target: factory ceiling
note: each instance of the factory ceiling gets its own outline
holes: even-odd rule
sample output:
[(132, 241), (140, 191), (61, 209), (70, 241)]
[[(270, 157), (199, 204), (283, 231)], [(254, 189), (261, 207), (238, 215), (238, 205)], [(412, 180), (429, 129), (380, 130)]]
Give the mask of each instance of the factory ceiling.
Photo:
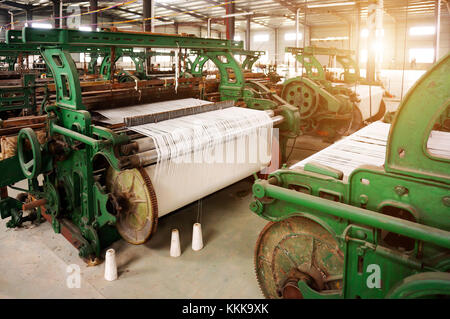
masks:
[[(300, 10), (300, 23), (311, 26), (347, 25), (355, 21), (359, 11), (362, 23), (366, 22), (368, 1), (308, 0), (234, 0), (235, 13), (242, 14), (235, 17), (237, 29), (245, 30), (247, 17), (251, 18), (252, 28), (278, 28), (294, 26), (297, 9)], [(156, 25), (168, 24), (176, 22), (182, 25), (205, 26), (210, 17), (215, 28), (224, 28), (223, 17), (226, 13), (224, 0), (156, 0), (155, 7)], [(408, 19), (433, 18), (435, 14), (436, 0), (383, 0), (384, 13), (385, 21), (395, 22), (404, 21), (407, 15)], [(105, 1), (98, 0), (98, 9), (107, 9), (97, 13), (101, 17), (111, 18), (115, 21), (122, 21), (135, 20), (119, 25), (134, 24), (142, 24), (142, 0), (127, 0)], [(11, 11), (16, 15), (25, 15), (26, 10), (31, 10), (33, 16), (50, 16), (53, 12), (53, 2), (58, 0), (26, 0), (8, 1), (2, 0), (0, 4), (0, 9)], [(79, 4), (82, 12), (89, 12), (89, 1), (71, 0), (62, 0), (64, 6)], [(449, 5), (446, 0), (441, 0), (441, 14), (449, 16)]]

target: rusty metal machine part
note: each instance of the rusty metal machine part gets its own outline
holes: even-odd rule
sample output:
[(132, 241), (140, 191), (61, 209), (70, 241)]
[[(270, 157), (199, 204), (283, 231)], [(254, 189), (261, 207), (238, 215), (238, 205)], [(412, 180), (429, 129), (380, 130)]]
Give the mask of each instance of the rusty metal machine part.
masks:
[(156, 195), (149, 177), (144, 169), (130, 169), (121, 171), (117, 171), (112, 168), (107, 170), (106, 179), (106, 186), (111, 194), (117, 218), (116, 226), (120, 235), (128, 242), (134, 244), (143, 244), (156, 231), (158, 216), (158, 208)]
[(269, 222), (261, 232), (255, 248), (255, 270), (260, 288), (265, 298), (283, 298), (290, 297), (303, 298), (297, 284), (299, 280), (303, 281), (314, 289), (323, 293), (340, 290), (342, 286), (343, 264), (343, 256), (334, 237), (326, 230), (318, 224), (308, 219), (301, 217), (291, 217), (277, 223)]
[[(269, 176), (268, 180), (257, 180), (253, 186), (254, 202), (249, 206), (253, 212), (271, 222), (263, 231), (256, 247), (255, 258), (258, 279), (266, 297), (343, 298), (448, 298), (450, 294), (450, 154), (448, 147), (450, 135), (440, 124), (443, 116), (447, 116), (450, 105), (450, 55), (446, 55), (419, 79), (405, 97), (391, 125), (386, 145), (375, 135), (366, 134), (358, 139), (379, 148), (384, 148), (385, 159), (382, 163), (370, 165), (368, 158), (379, 154), (370, 154), (371, 148), (366, 148), (366, 152), (360, 152), (366, 163), (350, 170), (344, 177), (343, 171), (326, 165), (309, 162), (302, 167), (278, 170)], [(321, 247), (327, 249), (331, 257), (336, 250), (338, 256), (343, 256), (340, 270), (341, 280), (335, 290), (323, 290), (313, 273), (299, 277), (297, 271), (302, 260), (311, 265), (321, 261), (308, 255), (308, 250), (293, 239), (300, 238), (312, 228), (312, 234), (299, 242), (307, 244), (313, 238), (318, 244), (326, 232), (331, 240)], [(334, 148), (331, 156), (342, 162), (343, 156)], [(299, 227), (293, 226), (295, 220), (307, 220), (309, 224)], [(296, 242), (292, 249), (283, 242), (288, 238), (287, 243)], [(287, 257), (277, 259), (279, 249)], [(352, 147), (357, 148), (357, 143), (350, 143)], [(320, 270), (326, 273), (327, 269), (322, 266)]]

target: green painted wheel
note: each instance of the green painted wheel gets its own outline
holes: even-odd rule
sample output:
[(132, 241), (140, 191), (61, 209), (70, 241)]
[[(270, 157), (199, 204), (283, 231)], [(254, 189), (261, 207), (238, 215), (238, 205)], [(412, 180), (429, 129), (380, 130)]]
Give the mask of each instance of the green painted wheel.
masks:
[(339, 249), (338, 244), (334, 237), (320, 225), (304, 217), (294, 216), (279, 222), (269, 222), (261, 232), (255, 248), (255, 269), (258, 282), (264, 296), (271, 299), (286, 298), (303, 298), (302, 294), (297, 285), (298, 281), (304, 281), (313, 289), (319, 292), (330, 290), (336, 291), (342, 289), (342, 280), (344, 261), (343, 254)]
[(41, 168), (41, 154), (40, 145), (37, 138), (36, 133), (30, 128), (24, 128), (19, 131), (17, 142), (17, 152), (21, 169), (24, 175), (29, 179), (35, 178), (39, 175)]
[(317, 110), (319, 101), (319, 97), (317, 93), (311, 88), (301, 82), (297, 81), (293, 81), (286, 86), (283, 90), (282, 94), (282, 98), (295, 107), (299, 108), (300, 112), (301, 119), (305, 119), (311, 117)]

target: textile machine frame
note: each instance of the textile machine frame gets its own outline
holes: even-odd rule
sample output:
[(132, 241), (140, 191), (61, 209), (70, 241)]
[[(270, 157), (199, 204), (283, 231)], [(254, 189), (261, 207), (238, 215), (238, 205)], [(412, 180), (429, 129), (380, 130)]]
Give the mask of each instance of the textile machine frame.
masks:
[(254, 201), (250, 207), (252, 211), (270, 222), (262, 231), (255, 248), (255, 263), (257, 278), (264, 295), (270, 298), (413, 298), (450, 296), (450, 158), (434, 155), (427, 150), (427, 141), (440, 116), (445, 115), (450, 106), (449, 91), (450, 55), (446, 55), (419, 79), (406, 95), (390, 127), (384, 167), (362, 166), (353, 171), (348, 178), (348, 182), (344, 182), (342, 172), (331, 167), (308, 162), (303, 168), (288, 169), (284, 168), (271, 174), (267, 180), (257, 180), (253, 186)]
[[(380, 86), (381, 82), (368, 83), (360, 77), (360, 68), (352, 57), (355, 51), (332, 48), (324, 48), (311, 46), (303, 48), (286, 47), (285, 51), (292, 54), (305, 70), (304, 74), (287, 80), (282, 84), (281, 97), (289, 103), (299, 108), (304, 131), (332, 138), (353, 133), (363, 125), (364, 119), (358, 107), (360, 100), (357, 95), (350, 87), (359, 84), (366, 84)], [(328, 56), (330, 60), (340, 63), (345, 71), (341, 74), (342, 79), (336, 80), (329, 77), (325, 69), (317, 59), (317, 55)], [(380, 107), (377, 113), (366, 120), (369, 122), (380, 120), (385, 114), (385, 103), (381, 101)]]
[[(207, 56), (218, 66), (221, 77), (219, 88), (222, 100), (228, 100), (248, 102), (250, 108), (260, 102), (260, 109), (271, 109), (275, 115), (283, 117), (280, 127), (280, 139), (283, 140), (299, 134), (299, 121), (297, 109), (280, 100), (259, 98), (245, 92), (243, 72), (240, 66), (233, 57), (234, 50), (242, 50), (242, 42), (169, 35), (102, 31), (92, 32), (64, 29), (41, 30), (25, 27), (19, 37), (16, 32), (7, 31), (7, 43), (12, 44), (20, 42), (24, 45), (37, 46), (41, 54), (52, 73), (56, 89), (56, 103), (45, 108), (46, 118), (45, 127), (46, 143), (40, 144), (33, 128), (27, 127), (20, 130), (17, 138), (17, 155), (0, 161), (0, 169), (3, 173), (0, 182), (1, 195), (0, 204), (0, 214), (2, 218), (12, 218), (7, 224), (8, 227), (17, 227), (27, 220), (40, 220), (41, 215), (50, 222), (54, 231), (60, 233), (78, 249), (80, 257), (86, 260), (98, 260), (102, 249), (120, 237), (116, 229), (117, 213), (121, 203), (106, 190), (102, 175), (96, 174), (98, 167), (108, 166), (119, 172), (123, 167), (124, 149), (131, 140), (125, 133), (117, 133), (111, 129), (93, 124), (91, 114), (83, 104), (79, 78), (75, 64), (70, 54), (75, 48), (93, 48), (94, 52), (112, 48), (122, 49), (135, 47), (146, 48), (183, 48), (196, 50)], [(15, 199), (8, 196), (7, 186), (24, 192)], [(11, 185), (22, 180), (28, 180), (28, 189), (21, 189)], [(38, 177), (42, 173), (44, 177), (43, 185), (39, 185)], [(30, 215), (24, 216), (24, 211), (30, 211)], [(233, 78), (229, 77), (230, 72), (234, 74)], [(151, 181), (146, 180), (147, 184), (151, 185)], [(154, 226), (153, 232), (156, 228), (156, 220)]]

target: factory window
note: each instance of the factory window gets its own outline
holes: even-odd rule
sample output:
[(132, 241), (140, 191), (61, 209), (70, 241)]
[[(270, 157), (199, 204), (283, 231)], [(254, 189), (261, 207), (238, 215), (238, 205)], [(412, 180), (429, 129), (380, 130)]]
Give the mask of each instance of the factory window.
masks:
[(288, 63), (290, 64), (295, 63), (295, 57), (290, 53), (285, 53), (284, 58), (285, 63), (288, 64)]
[[(369, 30), (366, 28), (365, 28), (361, 30), (361, 32), (360, 36), (363, 38), (367, 38), (369, 35)], [(385, 33), (384, 29), (381, 29), (381, 31), (377, 30), (375, 30), (375, 32), (376, 36), (382, 35), (380, 36), (383, 37), (384, 37), (384, 33)]]
[(83, 62), (87, 62), (87, 63), (91, 61), (91, 58), (89, 54), (81, 53), (80, 54), (80, 62), (85, 63)]
[(35, 28), (46, 29), (50, 29), (52, 28), (52, 24), (46, 23), (32, 23), (32, 27)]
[(361, 32), (361, 37), (363, 38), (367, 38), (369, 33), (368, 29), (362, 29)]
[(92, 28), (88, 26), (80, 26), (79, 29), (81, 31), (92, 31)]
[(128, 56), (124, 56), (122, 59), (123, 63), (132, 63), (132, 61), (131, 57)]
[(367, 62), (368, 57), (368, 53), (366, 49), (360, 51), (360, 55), (359, 58), (360, 62), (365, 63)]
[(241, 41), (241, 39), (240, 35), (235, 35), (234, 38), (235, 41)]
[(269, 39), (269, 34), (265, 33), (263, 34), (258, 34), (254, 36), (254, 41), (257, 42), (267, 42)]
[[(375, 58), (376, 62), (380, 62), (380, 64), (383, 60), (383, 47), (381, 43), (376, 43), (375, 41), (372, 45), (372, 48), (375, 52)], [(366, 63), (368, 60), (368, 52), (365, 48), (364, 50), (361, 50), (360, 53), (359, 59), (361, 63)]]
[(160, 56), (158, 54), (155, 58), (155, 62), (158, 63), (169, 63), (171, 59), (171, 57), (169, 56)]
[(269, 63), (269, 56), (268, 51), (265, 51), (265, 55), (264, 53), (260, 58), (259, 61), (261, 64), (265, 64)]
[[(295, 32), (293, 33), (286, 33), (284, 36), (285, 41), (295, 41), (296, 39), (296, 34)], [(302, 40), (303, 35), (302, 33), (298, 33), (298, 40)]]
[(433, 63), (434, 61), (434, 48), (412, 48), (410, 49), (409, 50), (409, 62), (412, 62), (413, 60), (417, 63)]
[(412, 36), (432, 35), (435, 34), (435, 27), (433, 26), (421, 26), (417, 27), (411, 27), (409, 30), (409, 35)]

